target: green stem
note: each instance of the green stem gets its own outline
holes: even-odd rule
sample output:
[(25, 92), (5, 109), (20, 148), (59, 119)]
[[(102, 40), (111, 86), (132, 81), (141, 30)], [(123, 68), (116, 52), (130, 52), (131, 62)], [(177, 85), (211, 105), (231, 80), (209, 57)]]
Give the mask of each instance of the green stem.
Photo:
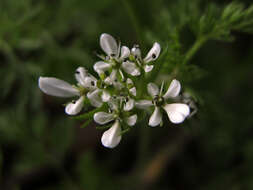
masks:
[(199, 37), (195, 42), (193, 45), (188, 51), (185, 56), (185, 58), (183, 64), (187, 64), (193, 57), (196, 53), (203, 45), (208, 39), (207, 37)]

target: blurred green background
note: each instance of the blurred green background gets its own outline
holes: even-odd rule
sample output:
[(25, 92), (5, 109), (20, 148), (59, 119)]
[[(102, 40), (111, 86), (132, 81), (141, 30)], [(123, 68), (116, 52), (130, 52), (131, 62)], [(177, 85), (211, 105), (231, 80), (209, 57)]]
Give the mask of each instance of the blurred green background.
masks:
[[(142, 189), (159, 190), (168, 189), (177, 190), (190, 189), (199, 190), (228, 189), (253, 189), (253, 98), (253, 38), (251, 30), (232, 30), (233, 42), (229, 39), (209, 39), (188, 64), (180, 68), (180, 73), (175, 75), (182, 83), (184, 88), (194, 92), (198, 106), (198, 113), (183, 124), (178, 126), (167, 123), (162, 127), (152, 128), (147, 126), (147, 121), (138, 123), (136, 127), (124, 136), (119, 146), (112, 150), (104, 148), (100, 142), (102, 131), (95, 129), (96, 123), (81, 129), (82, 121), (75, 121), (65, 114), (63, 105), (67, 100), (44, 95), (39, 89), (37, 83), (39, 75), (55, 77), (74, 83), (74, 71), (79, 66), (85, 66), (93, 75), (92, 66), (98, 59), (94, 52), (102, 53), (99, 44), (100, 33), (109, 33), (129, 47), (138, 42), (145, 54), (156, 40), (167, 50), (166, 66), (157, 74), (170, 74), (196, 39), (193, 26), (198, 25), (200, 16), (208, 12), (209, 5), (219, 12), (231, 1), (167, 0), (0, 0), (0, 101), (0, 190), (53, 190)], [(252, 1), (241, 1), (247, 7)], [(206, 19), (205, 24), (212, 21)]]

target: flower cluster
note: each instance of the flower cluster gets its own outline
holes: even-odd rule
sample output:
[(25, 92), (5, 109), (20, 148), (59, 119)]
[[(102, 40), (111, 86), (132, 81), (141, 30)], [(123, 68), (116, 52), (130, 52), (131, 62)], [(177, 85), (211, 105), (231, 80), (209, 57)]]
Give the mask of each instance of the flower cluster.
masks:
[(180, 92), (181, 88), (180, 82), (174, 79), (164, 94), (164, 84), (163, 82), (160, 89), (156, 84), (147, 82), (147, 94), (143, 91), (138, 91), (136, 83), (142, 83), (142, 80), (145, 80), (146, 73), (151, 72), (154, 66), (153, 62), (159, 57), (161, 49), (159, 43), (155, 42), (150, 50), (143, 59), (139, 45), (134, 45), (131, 51), (128, 47), (120, 45), (111, 35), (103, 33), (100, 37), (100, 46), (106, 55), (99, 55), (100, 61), (96, 62), (93, 67), (99, 77), (92, 76), (83, 66), (76, 69), (75, 76), (77, 83), (75, 86), (59, 79), (50, 77), (39, 77), (39, 88), (45, 93), (49, 95), (68, 98), (73, 96), (74, 100), (66, 104), (65, 111), (68, 115), (75, 115), (81, 112), (85, 102), (96, 108), (102, 108), (93, 115), (94, 121), (101, 125), (109, 124), (107, 129), (102, 136), (101, 141), (104, 146), (109, 148), (113, 148), (117, 146), (122, 138), (122, 134), (127, 131), (135, 125), (138, 117), (142, 110), (154, 110), (149, 119), (149, 126), (154, 127), (162, 124), (162, 114), (163, 110), (167, 113), (169, 120), (173, 123), (178, 124), (184, 121), (190, 114), (190, 109), (188, 105), (184, 103), (175, 103)]

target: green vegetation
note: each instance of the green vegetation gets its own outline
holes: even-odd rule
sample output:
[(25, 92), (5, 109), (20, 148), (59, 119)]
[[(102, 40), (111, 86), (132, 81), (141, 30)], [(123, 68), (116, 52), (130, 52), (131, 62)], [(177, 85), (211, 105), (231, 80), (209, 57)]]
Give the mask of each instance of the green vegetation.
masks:
[[(253, 100), (252, 76), (253, 66), (253, 7), (251, 1), (241, 0), (236, 2), (188, 0), (169, 1), (163, 0), (105, 0), (0, 0), (0, 74), (1, 78), (0, 93), (0, 189), (7, 190), (41, 190), (122, 189), (190, 189), (199, 190), (228, 189), (253, 189), (253, 139), (251, 134), (253, 125)], [(94, 75), (92, 65), (98, 60), (95, 52), (101, 52), (99, 45), (99, 35), (105, 32), (111, 34), (128, 45), (138, 43), (147, 52), (156, 40), (162, 45), (162, 52), (149, 79), (155, 81), (169, 81), (173, 78), (177, 78), (187, 92), (193, 96), (198, 106), (198, 113), (178, 127), (165, 120), (163, 127), (150, 128), (146, 125), (147, 121), (138, 122), (135, 128), (123, 135), (124, 139), (118, 147), (112, 150), (105, 149), (100, 143), (101, 133), (90, 118), (89, 106), (85, 115), (80, 116), (81, 121), (72, 118), (64, 113), (64, 100), (45, 95), (38, 88), (38, 76), (52, 76), (74, 83), (74, 71), (79, 66), (84, 66)]]

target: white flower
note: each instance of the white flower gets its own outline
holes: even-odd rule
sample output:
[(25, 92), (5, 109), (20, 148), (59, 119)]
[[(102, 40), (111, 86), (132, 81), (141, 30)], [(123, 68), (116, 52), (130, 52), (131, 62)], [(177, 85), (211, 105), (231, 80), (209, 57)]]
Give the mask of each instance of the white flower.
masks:
[(60, 97), (67, 97), (65, 98), (78, 96), (80, 98), (67, 104), (65, 108), (65, 112), (69, 115), (75, 115), (79, 113), (82, 109), (83, 108), (83, 104), (85, 97), (86, 92), (87, 96), (93, 106), (98, 107), (102, 106), (102, 101), (98, 91), (96, 91), (97, 89), (97, 79), (93, 76), (89, 74), (85, 68), (81, 67), (80, 67), (76, 70), (75, 75), (75, 77), (78, 83), (78, 87), (74, 87), (70, 84), (62, 80), (56, 78), (50, 77), (40, 77), (39, 80), (39, 88), (45, 93), (49, 95)]
[(108, 56), (117, 60), (122, 60), (126, 58), (130, 55), (130, 51), (128, 47), (124, 46), (121, 47), (119, 43), (119, 46), (116, 41), (111, 35), (104, 33), (100, 36), (100, 45), (103, 50)]
[(103, 106), (102, 105), (104, 101), (102, 100), (108, 99), (108, 96), (110, 96), (106, 91), (99, 89), (97, 85), (98, 81), (93, 75), (89, 74), (85, 68), (81, 67), (80, 67), (76, 70), (75, 75), (77, 82), (78, 80), (78, 85), (88, 90), (87, 94), (87, 98), (88, 98), (92, 106), (97, 107)]
[[(122, 118), (119, 118), (119, 115), (115, 113), (114, 113), (99, 112), (94, 114), (94, 120), (99, 124), (103, 125), (108, 123), (112, 121), (114, 121), (114, 124), (109, 129), (104, 132), (102, 136), (101, 141), (103, 145), (104, 146), (108, 148), (113, 148), (117, 146), (121, 140), (121, 133), (122, 131), (120, 123), (122, 120)], [(127, 123), (130, 126), (134, 126), (137, 120), (137, 116), (136, 114), (129, 117), (123, 118), (123, 121)]]
[(147, 64), (155, 60), (159, 57), (161, 49), (160, 44), (156, 42), (153, 45), (153, 46), (144, 59), (142, 59), (140, 49), (138, 45), (135, 45), (131, 50), (131, 54), (134, 56), (135, 62), (132, 60), (126, 61), (122, 63), (122, 67), (126, 73), (127, 73), (133, 76), (139, 76), (141, 73), (140, 67), (141, 68), (146, 72), (150, 72), (153, 68), (153, 65), (149, 65)]
[(109, 76), (105, 78), (104, 82), (105, 82), (106, 85), (113, 85), (117, 90), (121, 90), (123, 88), (123, 84), (119, 81), (117, 76), (118, 72), (116, 69), (113, 69)]
[(40, 77), (39, 80), (39, 88), (45, 93), (49, 95), (61, 97), (72, 97), (79, 96), (79, 98), (78, 100), (67, 104), (67, 105), (65, 108), (65, 112), (70, 115), (74, 115), (78, 114), (81, 110), (83, 105), (84, 98), (85, 97), (81, 95), (79, 90), (76, 88), (75, 88), (68, 83), (62, 80), (56, 78), (50, 77)]
[[(149, 65), (148, 63), (149, 63), (156, 60), (159, 56), (160, 54), (161, 48), (159, 43), (155, 42), (150, 50), (144, 59), (142, 59), (141, 54), (141, 53), (140, 49), (138, 45), (136, 45), (131, 49), (131, 53), (134, 57), (137, 62), (139, 67), (143, 67), (142, 68), (145, 72), (149, 72), (152, 71), (153, 67), (153, 65)], [(133, 71), (136, 73), (138, 72), (135, 70), (139, 70), (140, 73), (140, 71), (137, 66), (132, 64), (131, 66)], [(124, 64), (130, 66), (129, 62), (128, 64)], [(135, 69), (132, 68), (135, 66)]]
[(100, 45), (103, 50), (107, 55), (107, 57), (105, 61), (99, 61), (95, 63), (93, 67), (96, 72), (100, 75), (101, 74), (120, 63), (124, 61), (124, 59), (128, 58), (130, 54), (130, 51), (128, 47), (124, 46), (120, 47), (122, 46), (119, 44), (118, 45), (116, 41), (111, 35), (104, 33), (100, 36)]
[(157, 126), (157, 125), (161, 124), (162, 120), (162, 116), (161, 109), (162, 108), (166, 111), (169, 118), (171, 122), (177, 124), (182, 123), (185, 119), (190, 113), (190, 110), (188, 105), (180, 103), (174, 103), (168, 104), (167, 105), (166, 100), (170, 98), (174, 98), (178, 96), (180, 92), (181, 88), (180, 82), (174, 79), (171, 83), (166, 93), (162, 95), (163, 86), (160, 91), (159, 93), (159, 88), (153, 83), (149, 83), (147, 87), (148, 92), (153, 99), (152, 101), (148, 100), (142, 100), (135, 103), (136, 107), (144, 109), (148, 107), (153, 106), (155, 107), (154, 111), (149, 120), (149, 125), (153, 127)]
[(139, 76), (141, 73), (140, 68), (139, 70), (139, 66), (138, 68), (135, 63), (130, 61), (125, 61), (127, 62), (123, 62), (122, 65), (123, 70), (127, 73), (133, 76)]
[[(99, 83), (97, 79), (86, 71), (83, 67), (79, 67), (77, 70), (75, 75), (78, 82), (81, 86), (89, 90), (89, 91), (87, 94), (87, 96), (90, 101), (91, 105), (95, 106), (93, 107), (98, 107), (102, 106), (103, 102), (107, 102), (109, 101), (111, 96), (109, 92), (106, 90), (106, 86), (104, 85), (102, 85), (98, 86), (98, 82)], [(101, 80), (100, 83), (106, 82)]]
[(93, 75), (89, 74), (87, 70), (83, 67), (78, 67), (78, 68), (75, 73), (75, 77), (78, 82), (78, 85), (83, 87), (89, 90), (95, 90), (97, 87), (97, 80)]
[(96, 72), (100, 75), (104, 73), (104, 72), (116, 67), (122, 75), (121, 67), (126, 73), (127, 73), (133, 76), (137, 76), (141, 74), (139, 68), (132, 62), (128, 60), (126, 60), (130, 55), (130, 51), (128, 47), (124, 46), (121, 47), (111, 35), (103, 33), (100, 37), (100, 45), (103, 50), (107, 55), (106, 59), (103, 61), (97, 61), (93, 67)]

